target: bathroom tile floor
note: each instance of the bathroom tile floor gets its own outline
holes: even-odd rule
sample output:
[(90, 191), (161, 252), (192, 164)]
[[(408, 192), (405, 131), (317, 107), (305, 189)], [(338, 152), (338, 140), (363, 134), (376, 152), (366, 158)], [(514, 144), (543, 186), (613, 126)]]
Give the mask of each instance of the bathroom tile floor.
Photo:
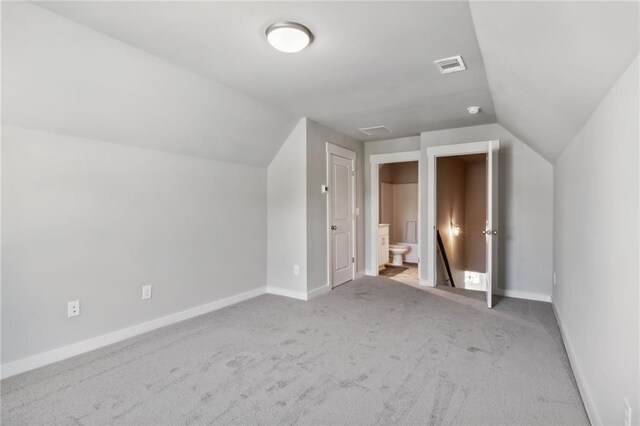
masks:
[(410, 285), (415, 286), (419, 285), (418, 265), (414, 263), (408, 263), (404, 262), (403, 266), (396, 266), (389, 264), (385, 265), (385, 269), (380, 271), (378, 275), (384, 276), (393, 280), (406, 284)]

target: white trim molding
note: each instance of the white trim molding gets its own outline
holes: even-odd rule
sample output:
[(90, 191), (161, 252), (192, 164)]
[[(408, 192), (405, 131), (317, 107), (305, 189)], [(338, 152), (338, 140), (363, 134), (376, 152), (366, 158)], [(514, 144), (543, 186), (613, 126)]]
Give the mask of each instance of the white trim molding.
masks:
[(518, 290), (512, 290), (506, 289), (494, 288), (495, 295), (513, 298), (524, 299), (551, 303), (551, 295), (531, 292)]
[(436, 272), (435, 268), (436, 262), (436, 233), (435, 229), (436, 213), (436, 159), (440, 157), (485, 153), (488, 153), (492, 142), (495, 142), (499, 146), (499, 141), (484, 141), (480, 142), (465, 143), (427, 147), (426, 153), (427, 157), (427, 170), (428, 174), (427, 181), (427, 242), (427, 265), (428, 279), (427, 286), (432, 287), (436, 287)]
[(311, 290), (307, 292), (306, 300), (309, 300), (316, 297), (326, 294), (330, 291), (330, 287), (327, 285), (325, 285), (312, 290)]
[(240, 302), (265, 294), (267, 289), (264, 286), (232, 296), (172, 314), (109, 333), (28, 357), (7, 363), (2, 365), (0, 375), (3, 379), (24, 372), (60, 361), (116, 343), (142, 334), (163, 327), (215, 311)]
[(565, 331), (561, 317), (558, 312), (555, 305), (552, 302), (552, 307), (568, 357), (584, 406), (591, 424), (596, 425), (601, 425), (603, 424), (597, 412), (595, 403), (583, 375), (582, 370), (574, 351), (572, 343)]
[(286, 297), (306, 301), (307, 299), (307, 293), (302, 291), (297, 291), (275, 286), (267, 286), (266, 293), (274, 295)]

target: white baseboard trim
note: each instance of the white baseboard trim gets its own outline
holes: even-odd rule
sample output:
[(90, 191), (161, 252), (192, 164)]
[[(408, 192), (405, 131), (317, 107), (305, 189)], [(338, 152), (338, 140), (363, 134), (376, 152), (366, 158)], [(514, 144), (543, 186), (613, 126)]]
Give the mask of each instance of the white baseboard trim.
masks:
[(69, 345), (4, 364), (0, 368), (0, 377), (5, 378), (85, 353), (163, 327), (198, 316), (259, 296), (266, 293), (265, 287), (260, 287), (252, 290), (192, 308), (142, 323), (130, 327), (105, 334)]
[(603, 424), (596, 410), (594, 402), (583, 375), (582, 370), (574, 352), (571, 342), (566, 333), (561, 317), (558, 313), (555, 304), (552, 303), (552, 307), (568, 357), (577, 384), (588, 416), (591, 424), (594, 425), (601, 425)]
[(327, 293), (331, 290), (330, 289), (328, 285), (327, 285), (320, 287), (307, 292), (307, 296), (306, 300), (309, 300)]
[(547, 302), (551, 303), (551, 296), (549, 295), (530, 292), (517, 290), (502, 289), (494, 289), (494, 294), (500, 296), (530, 300)]
[(280, 287), (267, 285), (266, 292), (269, 294), (287, 297), (302, 300), (307, 300), (307, 293), (305, 292), (292, 290)]

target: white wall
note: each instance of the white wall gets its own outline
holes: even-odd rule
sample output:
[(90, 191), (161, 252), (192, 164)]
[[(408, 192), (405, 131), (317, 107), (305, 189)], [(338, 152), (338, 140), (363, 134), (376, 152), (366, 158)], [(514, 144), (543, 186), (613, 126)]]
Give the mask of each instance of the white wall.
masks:
[(356, 217), (356, 273), (364, 270), (364, 214), (363, 210), (364, 196), (364, 177), (363, 173), (364, 151), (363, 143), (352, 139), (314, 121), (308, 119), (307, 130), (307, 210), (308, 266), (307, 291), (311, 292), (327, 285), (327, 195), (321, 192), (321, 185), (327, 184), (326, 167), (326, 141), (331, 143), (356, 152), (357, 157), (356, 166), (356, 207), (360, 210), (360, 214)]
[(595, 424), (624, 424), (624, 398), (628, 398), (633, 410), (633, 424), (640, 423), (640, 361), (639, 222), (639, 106), (639, 66), (637, 57), (607, 95), (555, 164), (555, 264), (557, 280), (553, 293), (553, 302), (576, 377), (591, 421)]
[[(497, 124), (484, 125), (421, 133), (421, 140), (423, 164), (422, 173), (423, 182), (427, 182), (427, 147), (452, 144), (500, 139), (499, 164), (500, 177), (499, 194), (499, 212), (500, 216), (499, 237), (499, 278), (498, 291), (516, 297), (536, 298), (546, 300), (550, 300), (552, 279), (553, 223), (553, 172), (552, 165), (528, 146)], [(426, 224), (426, 183), (421, 208), (424, 213), (423, 224)], [(422, 241), (427, 241), (426, 226), (422, 226)], [(422, 259), (426, 259), (426, 245), (422, 244)], [(426, 267), (421, 269), (422, 279), (427, 280)]]
[[(305, 299), (307, 290), (307, 126), (307, 119), (303, 118), (298, 123), (282, 146), (269, 166), (267, 174), (268, 213), (267, 284), (269, 290)], [(293, 269), (295, 264), (299, 266), (299, 274), (295, 275)]]
[[(270, 291), (305, 299), (307, 290), (307, 176), (307, 118), (302, 118), (284, 143), (269, 166), (267, 174), (268, 200), (268, 266), (267, 285)], [(294, 274), (294, 265), (299, 265), (299, 275)]]
[(2, 3), (2, 92), (3, 124), (73, 135), (98, 140), (240, 163), (267, 166), (296, 123), (295, 119), (273, 107), (223, 85), (30, 3), (18, 1)]
[[(26, 129), (3, 127), (2, 152), (2, 364), (213, 301), (265, 286), (267, 217), (266, 169), (226, 163)], [(81, 300), (81, 316), (70, 319), (66, 317), (67, 301)], [(141, 286), (153, 284), (153, 299), (141, 301)]]

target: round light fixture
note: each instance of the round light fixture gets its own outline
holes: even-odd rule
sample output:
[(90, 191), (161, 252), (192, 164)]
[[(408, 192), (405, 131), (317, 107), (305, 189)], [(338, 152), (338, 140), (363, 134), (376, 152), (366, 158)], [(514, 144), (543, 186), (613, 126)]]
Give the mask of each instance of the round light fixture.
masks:
[(269, 26), (266, 30), (266, 36), (269, 43), (276, 49), (282, 52), (289, 53), (299, 52), (308, 46), (313, 40), (313, 36), (311, 32), (308, 28), (301, 24), (293, 22), (278, 22)]
[(470, 106), (472, 107), (468, 107), (467, 110), (469, 114), (478, 114), (479, 110), (480, 112), (480, 107), (478, 106)]

